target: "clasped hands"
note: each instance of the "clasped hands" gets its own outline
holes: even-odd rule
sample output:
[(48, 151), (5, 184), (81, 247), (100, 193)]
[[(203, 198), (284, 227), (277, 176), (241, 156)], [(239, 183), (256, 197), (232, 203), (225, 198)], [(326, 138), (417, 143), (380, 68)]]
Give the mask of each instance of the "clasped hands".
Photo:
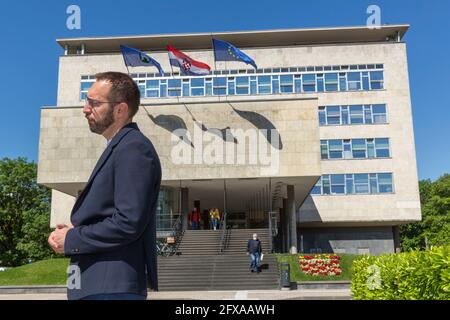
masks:
[(69, 223), (68, 225), (64, 224), (57, 224), (56, 229), (49, 235), (48, 242), (53, 251), (58, 254), (64, 254), (64, 245), (66, 236), (68, 231), (73, 228), (73, 225)]

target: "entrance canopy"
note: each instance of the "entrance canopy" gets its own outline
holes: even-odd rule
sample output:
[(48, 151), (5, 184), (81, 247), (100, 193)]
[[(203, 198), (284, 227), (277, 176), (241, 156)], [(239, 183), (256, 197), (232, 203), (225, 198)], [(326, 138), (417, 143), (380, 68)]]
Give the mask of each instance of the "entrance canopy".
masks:
[(320, 176), (308, 176), (304, 177), (251, 178), (233, 179), (215, 179), (164, 181), (161, 185), (175, 189), (184, 188), (188, 188), (188, 203), (192, 206), (196, 200), (200, 201), (202, 209), (218, 207), (223, 213), (225, 208), (227, 212), (247, 212), (250, 210), (260, 210), (267, 212), (282, 207), (282, 199), (287, 197), (286, 190), (286, 185), (293, 185), (295, 189), (295, 195), (296, 209), (301, 205)]

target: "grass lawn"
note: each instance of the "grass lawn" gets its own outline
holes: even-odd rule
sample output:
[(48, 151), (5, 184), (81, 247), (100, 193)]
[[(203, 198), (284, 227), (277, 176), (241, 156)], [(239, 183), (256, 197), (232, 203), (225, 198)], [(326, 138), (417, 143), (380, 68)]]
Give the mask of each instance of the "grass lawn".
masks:
[(284, 254), (276, 254), (278, 264), (280, 270), (280, 262), (288, 262), (290, 265), (290, 273), (291, 281), (295, 282), (298, 281), (324, 281), (347, 280), (351, 280), (351, 267), (354, 260), (360, 257), (360, 255), (344, 254), (339, 254), (340, 258), (340, 263), (342, 270), (342, 274), (338, 276), (313, 276), (307, 275), (301, 270), (300, 265), (298, 261), (298, 255)]
[(67, 268), (70, 260), (63, 258), (44, 260), (14, 268), (12, 268), (0, 273), (0, 286), (32, 285), (62, 285), (66, 284), (67, 276)]

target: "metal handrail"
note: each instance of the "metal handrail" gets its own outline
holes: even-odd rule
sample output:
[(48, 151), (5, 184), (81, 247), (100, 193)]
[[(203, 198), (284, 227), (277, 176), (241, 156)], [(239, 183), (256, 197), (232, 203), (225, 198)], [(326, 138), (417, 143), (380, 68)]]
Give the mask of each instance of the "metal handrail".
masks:
[(225, 211), (221, 218), (220, 223), (221, 236), (219, 246), (219, 254), (223, 252), (225, 248), (226, 241), (225, 241), (227, 229), (226, 224), (227, 212)]
[(273, 242), (272, 225), (271, 214), (272, 213), (268, 212), (268, 219), (269, 235), (269, 252), (272, 252), (273, 246)]
[(183, 235), (183, 231), (181, 217), (181, 213), (178, 218), (175, 221), (172, 226), (172, 233), (175, 239), (174, 248), (173, 253), (176, 254)]

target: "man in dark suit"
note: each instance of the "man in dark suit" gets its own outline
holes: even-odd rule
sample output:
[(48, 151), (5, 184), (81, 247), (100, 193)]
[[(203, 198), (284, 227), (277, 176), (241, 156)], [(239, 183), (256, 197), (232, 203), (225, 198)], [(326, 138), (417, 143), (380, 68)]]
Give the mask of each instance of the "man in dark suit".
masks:
[(55, 252), (69, 256), (71, 260), (69, 270), (68, 299), (100, 299), (104, 300), (121, 299), (145, 299), (147, 295), (147, 285), (157, 291), (156, 246), (156, 219), (155, 215), (161, 180), (161, 168), (158, 156), (150, 140), (141, 133), (132, 119), (137, 112), (140, 102), (140, 95), (138, 87), (128, 75), (116, 72), (107, 72), (96, 75), (96, 81), (89, 90), (83, 111), (92, 132), (103, 135), (107, 141), (107, 146), (97, 163), (84, 189), (77, 199), (71, 213), (71, 225), (59, 225), (47, 240)]

